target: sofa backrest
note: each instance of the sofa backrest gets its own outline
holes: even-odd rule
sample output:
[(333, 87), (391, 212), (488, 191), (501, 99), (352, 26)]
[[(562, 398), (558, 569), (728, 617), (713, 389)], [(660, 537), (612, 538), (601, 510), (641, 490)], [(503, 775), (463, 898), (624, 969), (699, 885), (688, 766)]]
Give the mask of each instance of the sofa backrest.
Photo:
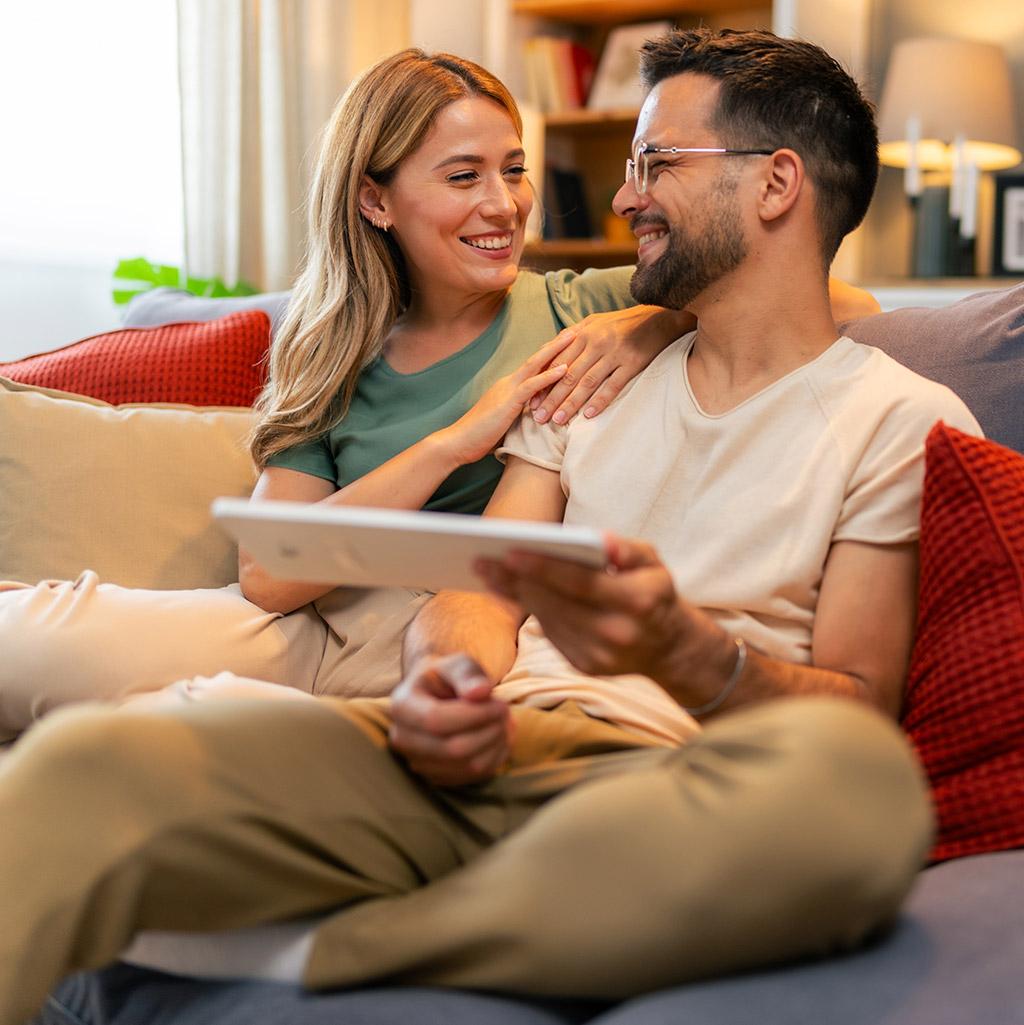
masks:
[(1024, 454), (1024, 283), (1001, 290), (972, 295), (950, 306), (936, 309), (914, 308), (901, 309), (841, 325), (841, 329), (855, 341), (878, 347), (920, 375), (947, 385), (963, 399), (978, 420), (987, 437)]
[[(917, 373), (948, 386), (962, 398), (979, 421), (987, 437), (1024, 454), (1024, 283), (1001, 290), (977, 293), (945, 308), (904, 308), (840, 325), (840, 330), (858, 342), (878, 347)], [(281, 321), (290, 293), (285, 291), (240, 298), (206, 299), (172, 288), (160, 288), (134, 296), (123, 319), (126, 327), (148, 327), (175, 321), (208, 321), (240, 310), (261, 309), (270, 314), (273, 332)]]

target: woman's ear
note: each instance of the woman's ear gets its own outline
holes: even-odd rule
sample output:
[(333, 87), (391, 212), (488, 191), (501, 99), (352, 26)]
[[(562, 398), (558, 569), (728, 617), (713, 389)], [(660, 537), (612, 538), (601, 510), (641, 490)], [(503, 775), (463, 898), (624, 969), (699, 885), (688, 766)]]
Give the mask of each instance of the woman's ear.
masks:
[(758, 212), (764, 221), (772, 221), (789, 211), (795, 203), (803, 190), (805, 175), (805, 171), (802, 159), (795, 151), (788, 149), (779, 149), (771, 155), (759, 195)]
[(358, 196), (360, 210), (362, 214), (369, 222), (382, 231), (387, 231), (391, 224), (386, 207), (386, 201), (381, 187), (368, 176), (364, 175), (360, 184)]

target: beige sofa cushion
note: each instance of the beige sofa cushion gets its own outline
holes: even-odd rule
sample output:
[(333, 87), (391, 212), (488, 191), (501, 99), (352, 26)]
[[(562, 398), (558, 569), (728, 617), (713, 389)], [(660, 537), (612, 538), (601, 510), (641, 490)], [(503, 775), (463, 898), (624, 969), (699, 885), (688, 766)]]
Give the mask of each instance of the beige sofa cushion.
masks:
[(238, 579), (235, 546), (209, 518), (210, 502), (219, 495), (248, 496), (256, 477), (244, 441), (253, 414), (248, 409), (154, 404), (113, 405), (83, 396), (18, 384), (0, 377), (0, 579), (34, 582), (41, 579), (73, 579), (85, 568), (96, 570), (101, 579), (127, 586), (173, 589), (222, 586)]

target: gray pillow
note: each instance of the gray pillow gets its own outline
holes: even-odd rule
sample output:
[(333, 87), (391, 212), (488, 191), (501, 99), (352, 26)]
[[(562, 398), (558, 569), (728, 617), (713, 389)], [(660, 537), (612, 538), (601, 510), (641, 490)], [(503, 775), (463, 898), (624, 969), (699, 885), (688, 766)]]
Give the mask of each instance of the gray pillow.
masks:
[(271, 334), (277, 329), (291, 293), (286, 291), (233, 298), (202, 298), (180, 289), (161, 287), (138, 294), (130, 300), (122, 321), (125, 327), (148, 327), (171, 323), (190, 321), (209, 321), (236, 312), (258, 309), (266, 311), (271, 319)]
[(840, 330), (856, 341), (878, 347), (903, 364), (923, 376), (947, 385), (962, 398), (979, 422), (987, 437), (1024, 454), (1024, 284), (1000, 290), (972, 295), (948, 307), (900, 309), (840, 325)]

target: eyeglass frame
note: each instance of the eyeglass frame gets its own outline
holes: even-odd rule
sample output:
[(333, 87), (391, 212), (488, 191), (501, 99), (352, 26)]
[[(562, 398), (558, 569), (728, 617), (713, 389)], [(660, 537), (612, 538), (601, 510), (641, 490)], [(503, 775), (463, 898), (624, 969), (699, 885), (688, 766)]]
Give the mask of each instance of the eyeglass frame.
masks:
[[(659, 153), (709, 155), (772, 155), (776, 150), (758, 149), (733, 149), (717, 147), (688, 148), (672, 147), (657, 147), (640, 140), (634, 149), (633, 156), (626, 159), (625, 183), (632, 181), (638, 195), (646, 194), (648, 187), (649, 164), (647, 158), (649, 154)], [(643, 172), (642, 178), (639, 169), (642, 160)]]

